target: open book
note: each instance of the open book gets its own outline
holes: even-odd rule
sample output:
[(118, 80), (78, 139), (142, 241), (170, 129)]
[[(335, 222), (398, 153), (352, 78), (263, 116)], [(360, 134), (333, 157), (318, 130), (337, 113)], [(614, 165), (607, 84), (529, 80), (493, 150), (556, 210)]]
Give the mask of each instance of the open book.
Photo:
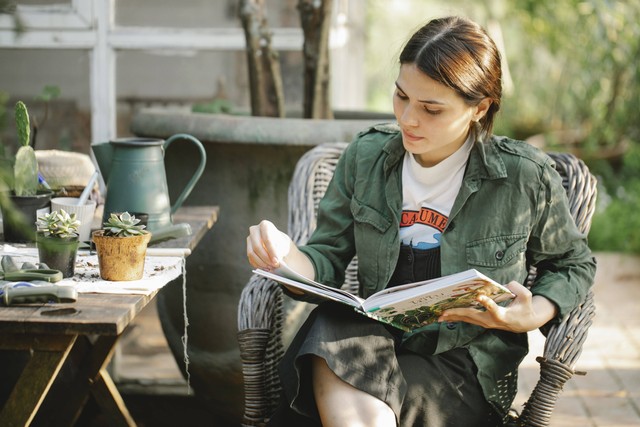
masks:
[(515, 297), (508, 289), (474, 269), (468, 270), (439, 278), (402, 285), (382, 290), (364, 299), (343, 290), (327, 286), (304, 277), (283, 264), (277, 271), (277, 274), (258, 269), (253, 272), (321, 299), (335, 301), (352, 306), (355, 310), (367, 316), (406, 331), (410, 331), (435, 322), (444, 310), (452, 308), (470, 307), (483, 308), (475, 299), (482, 293), (499, 302)]

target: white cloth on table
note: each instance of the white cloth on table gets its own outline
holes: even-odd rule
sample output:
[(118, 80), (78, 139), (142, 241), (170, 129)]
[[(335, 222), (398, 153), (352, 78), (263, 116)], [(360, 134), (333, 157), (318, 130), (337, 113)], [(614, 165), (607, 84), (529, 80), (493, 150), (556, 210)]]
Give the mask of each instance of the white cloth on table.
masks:
[[(143, 279), (134, 281), (107, 281), (100, 278), (97, 255), (86, 254), (81, 251), (77, 256), (74, 276), (54, 283), (58, 285), (72, 285), (80, 293), (142, 294), (140, 295), (149, 295), (180, 276), (184, 271), (183, 257), (171, 256), (146, 256), (145, 261)], [(28, 247), (15, 247), (4, 243), (1, 247), (0, 255), (10, 255), (19, 266), (25, 262), (38, 263), (38, 253), (36, 248)]]

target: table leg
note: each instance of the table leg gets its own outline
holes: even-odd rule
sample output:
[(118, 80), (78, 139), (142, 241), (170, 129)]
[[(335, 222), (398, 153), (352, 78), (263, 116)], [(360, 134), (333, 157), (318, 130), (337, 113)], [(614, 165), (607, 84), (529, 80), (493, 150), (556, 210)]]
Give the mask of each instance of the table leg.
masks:
[[(117, 336), (98, 336), (92, 344), (88, 338), (83, 336), (79, 338), (84, 346), (89, 346), (89, 352), (82, 358), (82, 362), (77, 367), (77, 373), (70, 384), (65, 387), (64, 405), (59, 405), (55, 415), (55, 420), (52, 425), (74, 425), (80, 414), (91, 392), (105, 415), (109, 416), (117, 423), (114, 425), (135, 426), (133, 418), (128, 411), (120, 395), (106, 369), (107, 365), (112, 357)], [(75, 347), (83, 347), (78, 343)]]
[(102, 369), (98, 378), (92, 387), (91, 392), (103, 413), (108, 415), (110, 419), (109, 425), (116, 426), (123, 426), (132, 427), (136, 425), (114, 383), (106, 369)]
[(7, 341), (17, 344), (14, 349), (27, 349), (32, 351), (32, 355), (12, 391), (0, 414), (0, 426), (28, 426), (32, 421), (40, 406), (71, 349), (77, 336), (58, 336), (56, 339), (47, 338), (41, 341), (32, 341), (33, 337), (27, 336), (9, 336)]

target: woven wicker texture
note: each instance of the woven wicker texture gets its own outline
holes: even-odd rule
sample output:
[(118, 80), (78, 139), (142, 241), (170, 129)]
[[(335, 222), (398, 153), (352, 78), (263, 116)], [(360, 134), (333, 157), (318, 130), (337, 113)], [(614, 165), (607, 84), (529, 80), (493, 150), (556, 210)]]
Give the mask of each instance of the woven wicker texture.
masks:
[[(242, 426), (264, 426), (277, 405), (281, 388), (277, 376), (277, 366), (283, 354), (282, 336), (283, 320), (283, 296), (279, 284), (254, 275), (244, 289), (241, 296), (238, 311), (238, 335), (245, 385), (245, 412)], [(579, 356), (594, 314), (593, 293), (589, 295), (583, 305), (575, 309), (564, 322), (550, 329), (548, 333), (543, 357), (538, 358), (541, 365), (540, 379), (519, 418), (514, 417), (510, 422), (519, 426), (548, 426), (550, 417), (563, 386), (574, 373), (573, 368)], [(288, 233), (296, 244), (304, 244), (315, 228), (317, 207), (331, 178), (340, 155), (347, 143), (327, 143), (315, 147), (304, 155), (297, 164), (289, 189), (289, 214)], [(569, 199), (571, 212), (581, 232), (588, 232), (595, 207), (596, 181), (582, 161), (569, 154), (550, 153), (563, 180)], [(357, 293), (357, 261), (355, 258), (347, 269), (344, 288)], [(517, 382), (517, 372), (508, 376), (501, 387), (505, 397), (513, 395)]]

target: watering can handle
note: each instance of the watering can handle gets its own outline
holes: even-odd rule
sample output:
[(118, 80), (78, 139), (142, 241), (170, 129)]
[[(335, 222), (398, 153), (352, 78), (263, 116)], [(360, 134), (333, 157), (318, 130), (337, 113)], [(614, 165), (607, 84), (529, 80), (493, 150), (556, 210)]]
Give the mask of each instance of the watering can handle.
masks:
[(167, 139), (163, 145), (163, 149), (165, 153), (170, 144), (177, 139), (185, 139), (191, 141), (200, 150), (200, 162), (197, 169), (189, 181), (176, 201), (171, 207), (170, 211), (172, 216), (183, 203), (185, 199), (189, 196), (195, 185), (201, 176), (206, 166), (206, 153), (204, 147), (200, 141), (191, 135), (182, 133), (180, 134), (176, 134)]

